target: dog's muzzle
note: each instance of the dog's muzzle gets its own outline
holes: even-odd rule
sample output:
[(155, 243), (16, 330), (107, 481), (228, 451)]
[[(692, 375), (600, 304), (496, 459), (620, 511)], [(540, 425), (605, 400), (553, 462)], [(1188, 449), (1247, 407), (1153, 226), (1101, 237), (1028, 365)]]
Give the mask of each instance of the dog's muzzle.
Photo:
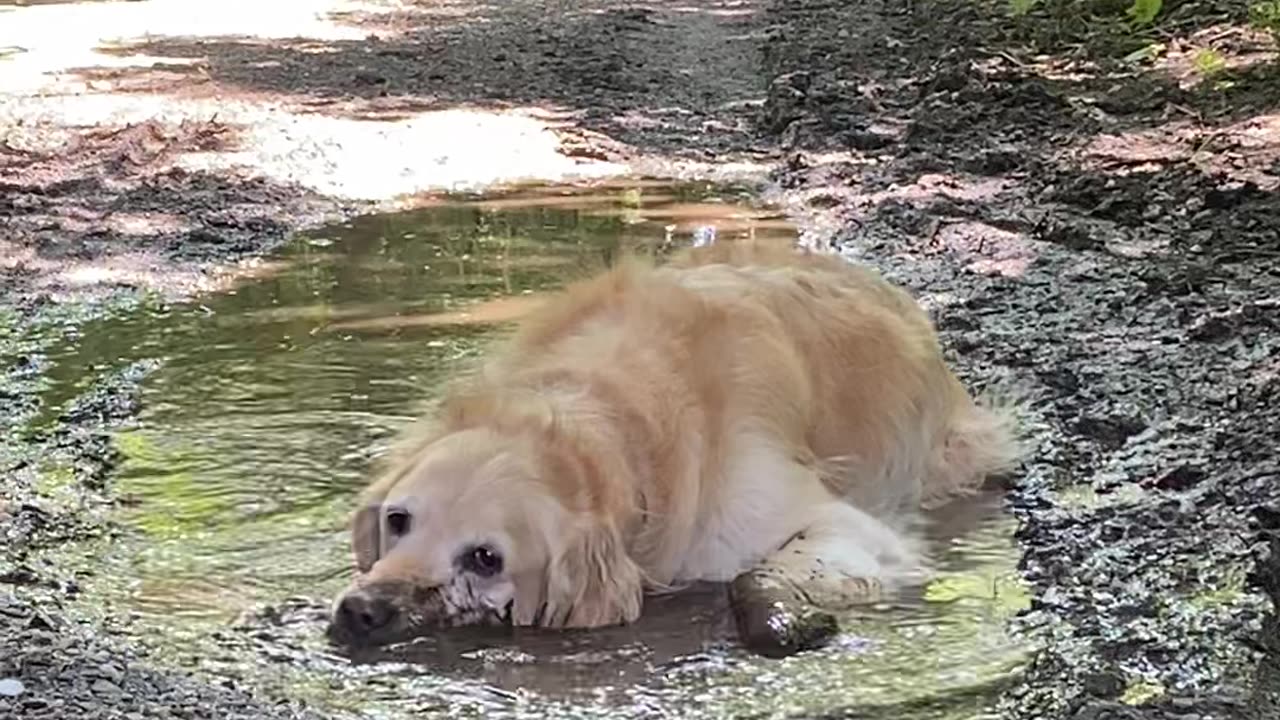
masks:
[(509, 613), (498, 613), (493, 610), (449, 601), (443, 587), (424, 587), (397, 581), (385, 581), (354, 585), (339, 597), (333, 608), (326, 634), (335, 645), (357, 648), (392, 644), (408, 640), (436, 629), (476, 624), (501, 625), (508, 621)]
[(400, 613), (395, 603), (381, 594), (358, 589), (347, 593), (342, 597), (333, 611), (328, 631), (330, 638), (343, 644), (362, 644), (370, 638), (382, 634), (395, 624)]
[(379, 582), (353, 586), (341, 595), (334, 606), (326, 633), (330, 641), (338, 645), (355, 646), (379, 645), (408, 639), (415, 626), (423, 624), (423, 619), (439, 613), (437, 594), (430, 589), (418, 588), (404, 582)]

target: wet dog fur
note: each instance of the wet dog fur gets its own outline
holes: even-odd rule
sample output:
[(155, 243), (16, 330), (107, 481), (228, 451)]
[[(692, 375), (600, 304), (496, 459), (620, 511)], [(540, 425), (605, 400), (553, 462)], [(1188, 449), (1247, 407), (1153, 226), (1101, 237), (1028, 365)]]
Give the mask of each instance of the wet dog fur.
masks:
[(434, 412), (411, 430), (361, 498), (352, 522), (357, 578), (335, 601), (330, 637), (349, 644), (386, 643), (427, 627), (502, 622), (560, 628), (589, 628), (635, 621), (646, 596), (698, 580), (727, 581), (748, 570), (775, 578), (815, 605), (832, 608), (873, 600), (929, 573), (915, 524), (920, 509), (977, 489), (987, 475), (1009, 468), (1019, 456), (1007, 413), (978, 404), (945, 365), (931, 322), (912, 298), (873, 272), (834, 256), (759, 245), (721, 244), (684, 252), (661, 266), (632, 258), (553, 297), (524, 320), (510, 340), (445, 395)]

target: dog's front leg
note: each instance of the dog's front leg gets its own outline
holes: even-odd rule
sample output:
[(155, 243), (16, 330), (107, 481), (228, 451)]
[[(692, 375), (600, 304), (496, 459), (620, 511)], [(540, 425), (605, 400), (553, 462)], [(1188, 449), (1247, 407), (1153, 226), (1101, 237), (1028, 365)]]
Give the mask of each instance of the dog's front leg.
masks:
[(914, 542), (875, 518), (849, 504), (835, 499), (816, 508), (809, 524), (763, 562), (734, 580), (731, 591), (737, 625), (745, 645), (767, 656), (784, 656), (823, 645), (838, 629), (834, 612), (880, 600), (901, 585), (924, 580), (926, 572)]

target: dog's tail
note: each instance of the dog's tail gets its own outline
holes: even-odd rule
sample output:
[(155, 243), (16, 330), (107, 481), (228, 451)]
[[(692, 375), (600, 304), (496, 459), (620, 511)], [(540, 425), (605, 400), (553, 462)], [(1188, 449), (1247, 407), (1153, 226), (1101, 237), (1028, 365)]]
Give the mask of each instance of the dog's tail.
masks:
[(1010, 471), (1020, 463), (1027, 450), (1020, 431), (1020, 415), (1025, 399), (1011, 383), (1001, 383), (987, 389), (974, 399), (957, 379), (951, 376), (952, 409), (941, 442), (936, 446), (925, 475), (922, 504), (927, 508), (941, 503), (952, 496), (970, 494), (980, 489), (988, 478)]

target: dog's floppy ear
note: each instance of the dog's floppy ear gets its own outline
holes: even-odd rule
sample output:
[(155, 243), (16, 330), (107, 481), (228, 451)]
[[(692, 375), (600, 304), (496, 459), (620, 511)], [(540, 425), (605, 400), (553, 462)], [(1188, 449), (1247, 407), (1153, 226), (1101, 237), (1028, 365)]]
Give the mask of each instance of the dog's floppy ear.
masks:
[(379, 464), (383, 469), (377, 479), (362, 492), (357, 501), (357, 507), (351, 519), (352, 547), (357, 570), (361, 574), (367, 573), (381, 556), (381, 508), (388, 493), (413, 467), (414, 458), (439, 437), (439, 429), (420, 420), (415, 427), (411, 426), (391, 448), (387, 455)]
[(357, 571), (361, 574), (368, 573), (381, 556), (381, 508), (386, 496), (402, 473), (393, 470), (384, 474), (364, 491), (359, 496), (357, 507), (351, 519), (352, 548)]
[(350, 524), (352, 536), (352, 547), (357, 571), (361, 574), (368, 573), (380, 557), (381, 548), (380, 515), (381, 503), (376, 504), (363, 504), (355, 511)]
[(629, 556), (620, 535), (612, 527), (594, 525), (581, 530), (564, 550), (550, 564), (546, 581), (546, 600), (541, 619), (543, 626), (587, 628), (634, 622), (639, 617), (642, 603), (643, 585), (641, 570)]

